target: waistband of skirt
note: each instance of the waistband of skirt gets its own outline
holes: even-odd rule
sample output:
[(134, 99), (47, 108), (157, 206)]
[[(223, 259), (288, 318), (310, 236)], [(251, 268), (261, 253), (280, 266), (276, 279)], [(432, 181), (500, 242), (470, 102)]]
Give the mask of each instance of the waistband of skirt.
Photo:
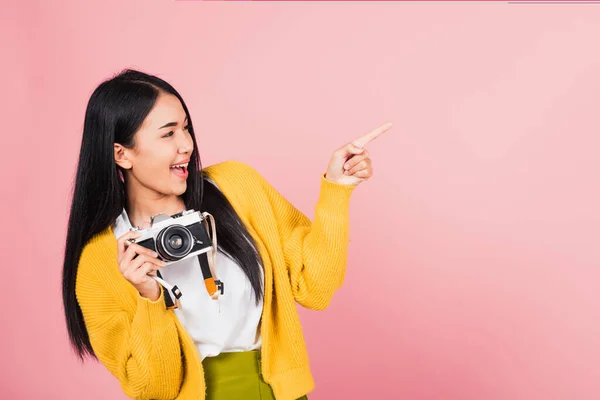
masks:
[(250, 351), (228, 352), (222, 352), (216, 356), (206, 357), (202, 362), (206, 374), (219, 376), (223, 374), (229, 374), (233, 373), (240, 374), (261, 374), (260, 367), (261, 354), (260, 350), (254, 350)]

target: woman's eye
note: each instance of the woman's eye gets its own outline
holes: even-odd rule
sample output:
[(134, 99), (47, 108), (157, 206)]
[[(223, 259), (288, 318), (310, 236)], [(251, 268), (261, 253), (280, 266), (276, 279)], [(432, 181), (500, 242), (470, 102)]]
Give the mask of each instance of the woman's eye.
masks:
[[(163, 138), (169, 137), (173, 135), (174, 135), (174, 131), (171, 131), (162, 136), (165, 137)], [(186, 131), (190, 129), (191, 127), (192, 126), (188, 125), (184, 127), (183, 130), (187, 130)]]

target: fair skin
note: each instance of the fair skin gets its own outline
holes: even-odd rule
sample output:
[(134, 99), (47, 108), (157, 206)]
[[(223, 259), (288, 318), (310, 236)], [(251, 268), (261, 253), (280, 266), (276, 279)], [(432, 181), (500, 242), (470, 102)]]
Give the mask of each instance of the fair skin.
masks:
[[(133, 148), (129, 149), (119, 144), (114, 143), (114, 152), (115, 162), (123, 169), (128, 197), (127, 212), (133, 226), (148, 227), (152, 216), (162, 213), (170, 215), (180, 212), (185, 208), (181, 196), (187, 188), (187, 163), (193, 151), (193, 142), (187, 127), (186, 114), (177, 97), (169, 94), (160, 94), (155, 105), (135, 135)], [(160, 296), (160, 286), (156, 281), (148, 276), (166, 265), (150, 250), (129, 241), (139, 237), (138, 233), (131, 231), (118, 238), (118, 262), (121, 273), (138, 291), (140, 295), (155, 302)], [(329, 162), (325, 178), (339, 184), (356, 186), (372, 176), (372, 163), (365, 146), (390, 128), (391, 124), (387, 123), (335, 150)], [(181, 168), (175, 165), (186, 166)]]

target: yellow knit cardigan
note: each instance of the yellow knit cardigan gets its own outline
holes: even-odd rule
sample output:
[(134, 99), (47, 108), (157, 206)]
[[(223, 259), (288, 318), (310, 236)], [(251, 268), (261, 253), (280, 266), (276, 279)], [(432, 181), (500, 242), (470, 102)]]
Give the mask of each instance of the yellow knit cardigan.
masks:
[[(228, 199), (256, 242), (264, 265), (265, 281), (264, 303), (260, 327), (262, 338), (262, 370), (265, 381), (270, 384), (277, 400), (292, 400), (313, 391), (314, 385), (301, 325), (294, 302), (310, 309), (321, 310), (326, 308), (335, 292), (342, 284), (346, 269), (349, 228), (349, 202), (354, 186), (338, 184), (321, 177), (321, 187), (312, 222), (280, 194), (253, 168), (239, 161), (225, 161), (205, 168), (204, 173), (216, 183)], [(206, 389), (201, 360), (196, 347), (172, 310), (166, 310), (163, 295), (154, 302), (143, 297), (121, 276), (116, 259), (117, 245), (112, 229), (108, 227), (85, 245), (80, 259), (76, 282), (76, 294), (95, 354), (107, 369), (118, 379), (125, 394), (134, 399), (205, 399)]]

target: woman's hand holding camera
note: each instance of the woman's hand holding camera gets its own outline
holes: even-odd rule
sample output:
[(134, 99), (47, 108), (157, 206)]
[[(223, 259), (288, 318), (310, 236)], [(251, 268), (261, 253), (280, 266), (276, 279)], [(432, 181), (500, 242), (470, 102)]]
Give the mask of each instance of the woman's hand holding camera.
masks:
[(154, 301), (160, 297), (160, 287), (159, 283), (148, 275), (154, 275), (155, 271), (167, 265), (165, 262), (157, 258), (158, 254), (151, 250), (131, 242), (130, 240), (140, 236), (136, 231), (130, 231), (121, 236), (117, 241), (118, 245), (118, 253), (117, 260), (119, 264), (119, 268), (125, 279), (129, 281), (139, 292), (142, 296)]

